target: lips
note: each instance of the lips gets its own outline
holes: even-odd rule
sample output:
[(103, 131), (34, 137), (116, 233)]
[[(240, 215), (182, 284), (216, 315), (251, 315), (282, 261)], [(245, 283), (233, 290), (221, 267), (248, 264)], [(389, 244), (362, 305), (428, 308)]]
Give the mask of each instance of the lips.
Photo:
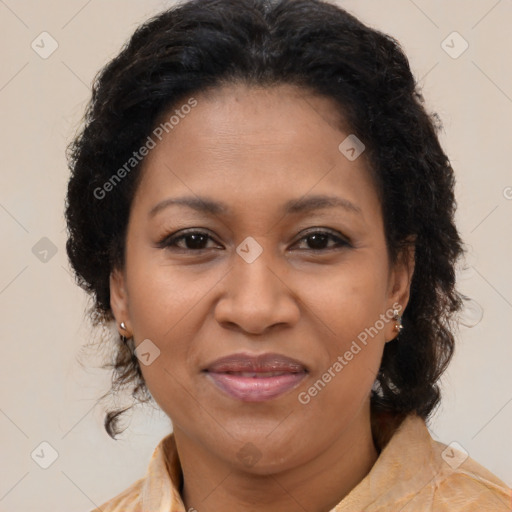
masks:
[(215, 384), (218, 389), (232, 398), (239, 400), (251, 402), (266, 401), (277, 397), (298, 386), (301, 381), (306, 377), (308, 370), (305, 365), (294, 359), (278, 354), (266, 353), (254, 356), (249, 354), (235, 354), (218, 359), (209, 365), (203, 370), (211, 382)]
[(234, 372), (238, 373), (243, 372), (259, 373), (274, 372), (283, 372), (294, 373), (308, 371), (303, 364), (296, 360), (282, 355), (271, 353), (260, 354), (255, 356), (241, 353), (242, 354), (234, 354), (218, 359), (206, 367), (206, 371), (219, 373)]

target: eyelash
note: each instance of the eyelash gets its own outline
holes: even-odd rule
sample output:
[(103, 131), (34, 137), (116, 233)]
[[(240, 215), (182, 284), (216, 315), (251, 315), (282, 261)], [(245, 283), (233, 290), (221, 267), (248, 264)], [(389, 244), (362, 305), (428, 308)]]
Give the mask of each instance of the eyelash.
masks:
[[(207, 236), (211, 240), (215, 240), (207, 232), (196, 230), (184, 231), (180, 235), (174, 234), (166, 235), (155, 245), (159, 248), (171, 249), (175, 248), (182, 251), (189, 252), (199, 252), (208, 250), (208, 248), (196, 249), (177, 247), (177, 242), (181, 241), (194, 234)], [(320, 249), (305, 249), (311, 252), (323, 252), (340, 249), (346, 247), (353, 247), (346, 238), (336, 235), (330, 231), (314, 228), (316, 230), (310, 230), (301, 238), (294, 243), (298, 243), (313, 235), (327, 235), (332, 240), (336, 240), (336, 246)]]

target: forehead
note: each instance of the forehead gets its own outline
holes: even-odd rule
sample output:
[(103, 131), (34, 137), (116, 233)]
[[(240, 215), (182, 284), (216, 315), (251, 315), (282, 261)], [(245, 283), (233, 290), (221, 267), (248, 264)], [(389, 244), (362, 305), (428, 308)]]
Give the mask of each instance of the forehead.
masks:
[(172, 129), (164, 132), (143, 163), (143, 174), (137, 195), (138, 201), (153, 203), (178, 194), (216, 196), (222, 202), (244, 207), (249, 197), (265, 204), (279, 204), (310, 193), (323, 194), (337, 192), (348, 200), (361, 205), (364, 215), (378, 214), (380, 210), (373, 182), (367, 169), (364, 153), (352, 162), (340, 150), (340, 146), (351, 134), (338, 109), (332, 100), (289, 85), (258, 88), (241, 85), (230, 85), (194, 96), (195, 107), (181, 110), (179, 104), (162, 117), (163, 122), (175, 115)]

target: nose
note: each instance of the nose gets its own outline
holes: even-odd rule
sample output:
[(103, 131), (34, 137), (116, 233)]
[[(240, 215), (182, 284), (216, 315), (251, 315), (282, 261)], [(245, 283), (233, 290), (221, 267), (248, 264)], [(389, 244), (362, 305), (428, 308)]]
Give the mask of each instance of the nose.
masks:
[(240, 330), (254, 335), (265, 333), (273, 327), (278, 325), (290, 327), (297, 323), (300, 315), (299, 303), (296, 295), (293, 290), (293, 283), (290, 283), (290, 272), (285, 270), (284, 263), (278, 263), (270, 257), (271, 249), (265, 249), (258, 258), (250, 263), (235, 253), (233, 267), (223, 280), (224, 286), (223, 292), (215, 307), (215, 318), (223, 328)]

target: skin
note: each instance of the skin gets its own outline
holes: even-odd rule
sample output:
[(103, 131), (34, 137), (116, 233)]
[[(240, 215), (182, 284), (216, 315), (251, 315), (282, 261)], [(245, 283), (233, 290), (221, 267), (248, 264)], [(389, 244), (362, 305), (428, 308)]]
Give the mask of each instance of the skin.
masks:
[[(349, 348), (353, 340), (396, 303), (406, 309), (414, 264), (413, 253), (392, 267), (387, 255), (381, 207), (363, 155), (350, 162), (337, 147), (351, 132), (340, 123), (332, 101), (286, 84), (265, 89), (232, 84), (195, 97), (198, 103), (145, 158), (142, 178), (132, 205), (128, 227), (125, 268), (111, 272), (111, 307), (118, 324), (123, 320), (136, 345), (149, 338), (161, 352), (149, 366), (140, 365), (150, 393), (172, 421), (184, 478), (183, 499), (187, 509), (193, 507), (201, 512), (232, 510), (295, 512), (307, 510), (328, 511), (364, 478), (378, 457), (370, 429), (370, 392), (378, 371), (385, 343), (396, 337), (395, 322), (389, 320), (373, 339), (307, 404), (299, 403), (298, 394), (309, 389)], [(238, 352), (276, 352), (303, 362), (311, 370), (297, 388), (267, 402), (243, 402), (224, 395), (200, 371), (215, 359)], [(349, 200), (361, 210), (359, 215), (337, 206), (284, 216), (281, 209), (284, 202), (318, 194), (335, 195)], [(230, 212), (214, 214), (199, 212), (182, 205), (171, 205), (150, 217), (151, 208), (166, 198), (197, 195), (226, 203)], [(178, 242), (178, 248), (156, 246), (166, 235), (192, 227), (211, 236), (196, 246), (190, 238)], [(237, 254), (236, 247), (250, 235), (264, 250), (251, 264)], [(306, 232), (325, 231), (349, 240), (350, 245), (340, 245), (329, 237), (316, 252)], [(260, 460), (247, 466), (236, 454), (249, 442)]]

